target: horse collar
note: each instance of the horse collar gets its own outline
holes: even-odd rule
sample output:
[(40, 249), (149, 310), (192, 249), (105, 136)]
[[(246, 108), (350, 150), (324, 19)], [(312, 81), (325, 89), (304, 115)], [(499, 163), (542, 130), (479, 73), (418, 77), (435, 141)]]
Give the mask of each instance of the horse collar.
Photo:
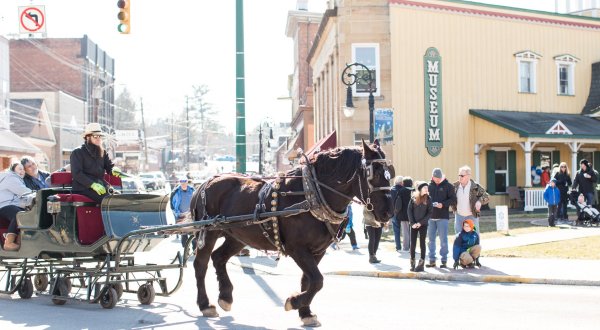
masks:
[(316, 174), (310, 165), (307, 165), (302, 168), (302, 174), (303, 186), (306, 200), (309, 205), (309, 210), (315, 218), (323, 222), (337, 224), (341, 223), (347, 216), (347, 208), (344, 212), (340, 213), (333, 210), (326, 201), (318, 183), (317, 182)]

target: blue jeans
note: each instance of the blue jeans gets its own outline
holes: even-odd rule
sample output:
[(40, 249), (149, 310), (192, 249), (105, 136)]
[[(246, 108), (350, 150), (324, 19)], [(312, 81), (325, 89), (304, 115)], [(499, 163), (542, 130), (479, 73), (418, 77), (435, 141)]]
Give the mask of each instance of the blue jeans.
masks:
[(593, 205), (595, 197), (595, 196), (594, 192), (584, 193), (586, 204), (589, 205)]
[(458, 235), (462, 230), (462, 224), (464, 220), (468, 219), (472, 219), (475, 225), (476, 232), (480, 234), (479, 222), (479, 218), (472, 215), (466, 216), (462, 216), (458, 214), (455, 214), (455, 222), (454, 226), (455, 230), (455, 234)]
[(428, 238), (429, 260), (432, 264), (436, 259), (436, 233), (440, 238), (440, 254), (442, 263), (446, 263), (447, 259), (448, 251), (448, 225), (449, 219), (430, 219), (428, 222), (428, 230), (427, 232)]
[(402, 246), (401, 245), (401, 237), (400, 239), (401, 231), (400, 226), (395, 216), (391, 218), (391, 220), (393, 227), (395, 243), (396, 250), (401, 250)]

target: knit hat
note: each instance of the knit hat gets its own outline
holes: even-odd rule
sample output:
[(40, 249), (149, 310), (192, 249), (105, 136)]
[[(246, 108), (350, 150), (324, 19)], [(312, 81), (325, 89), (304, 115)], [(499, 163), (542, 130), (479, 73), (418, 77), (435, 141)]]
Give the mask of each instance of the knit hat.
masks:
[(472, 231), (473, 229), (474, 231), (474, 223), (472, 219), (467, 219), (463, 221), (463, 227), (465, 223), (468, 224)]
[(428, 186), (428, 183), (424, 182), (420, 183), (417, 187), (417, 191), (419, 191), (420, 192), (423, 187)]
[(443, 178), (443, 173), (441, 169), (439, 168), (434, 168), (434, 170), (432, 172), (432, 177), (433, 177), (441, 179)]
[(589, 168), (589, 161), (586, 159), (582, 159), (580, 162), (580, 164), (585, 164), (587, 168), (588, 166)]

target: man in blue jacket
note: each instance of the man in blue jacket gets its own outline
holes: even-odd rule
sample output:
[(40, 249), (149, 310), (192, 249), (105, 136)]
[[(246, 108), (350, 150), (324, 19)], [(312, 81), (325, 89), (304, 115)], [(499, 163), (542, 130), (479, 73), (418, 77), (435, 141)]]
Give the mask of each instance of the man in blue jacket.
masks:
[[(177, 223), (185, 222), (186, 217), (190, 217), (190, 205), (192, 197), (194, 193), (194, 188), (188, 184), (188, 180), (185, 176), (179, 179), (179, 185), (172, 191), (171, 196), (171, 207), (174, 213), (175, 219)], [(181, 238), (183, 248), (188, 239), (188, 235), (182, 233)], [(195, 251), (196, 244), (195, 239), (192, 243), (193, 244), (193, 248)]]
[(557, 214), (558, 205), (560, 202), (560, 190), (556, 186), (557, 179), (553, 178), (548, 184), (545, 189), (544, 194), (544, 199), (548, 205), (548, 222), (550, 227), (555, 227), (555, 221)]
[(436, 235), (440, 237), (440, 251), (441, 263), (440, 268), (447, 268), (448, 246), (448, 234), (449, 212), (449, 206), (457, 204), (456, 194), (453, 185), (448, 182), (440, 168), (435, 168), (432, 172), (432, 179), (428, 186), (429, 192), (433, 205), (433, 210), (432, 215), (428, 222), (428, 228), (427, 233), (428, 239), (429, 263), (426, 267), (436, 267)]

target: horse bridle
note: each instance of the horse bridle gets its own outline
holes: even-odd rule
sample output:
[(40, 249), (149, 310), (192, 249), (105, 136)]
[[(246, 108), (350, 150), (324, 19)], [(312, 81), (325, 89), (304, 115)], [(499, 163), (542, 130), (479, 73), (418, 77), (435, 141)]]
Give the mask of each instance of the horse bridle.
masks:
[(363, 158), (361, 161), (361, 171), (364, 175), (367, 186), (367, 197), (365, 201), (365, 199), (362, 187), (363, 185), (361, 181), (358, 182), (360, 194), (360, 204), (364, 205), (368, 211), (373, 211), (373, 206), (370, 200), (370, 195), (375, 192), (380, 191), (390, 191), (392, 186), (373, 186), (372, 181), (374, 177), (374, 172), (373, 165), (377, 163), (383, 167), (384, 173), (384, 177), (388, 183), (391, 179), (390, 168), (392, 165), (390, 160), (384, 159), (379, 159), (367, 160)]

